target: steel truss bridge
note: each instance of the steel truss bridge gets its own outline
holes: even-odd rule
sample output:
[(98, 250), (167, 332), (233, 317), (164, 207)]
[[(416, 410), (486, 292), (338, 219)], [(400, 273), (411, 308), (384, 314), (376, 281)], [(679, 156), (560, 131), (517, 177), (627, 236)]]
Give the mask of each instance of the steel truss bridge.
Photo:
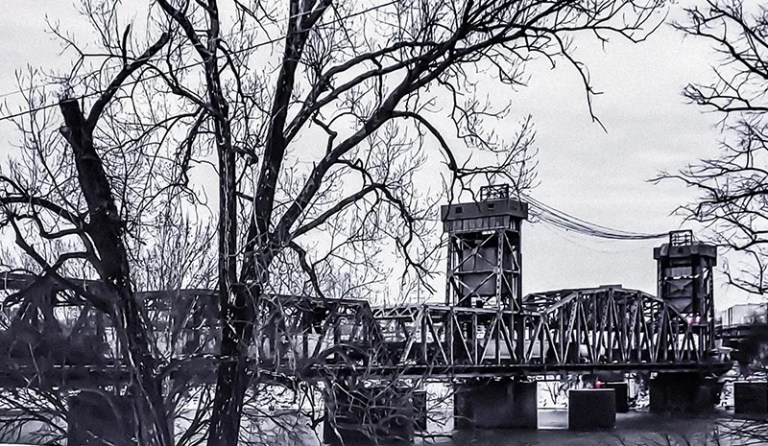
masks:
[(664, 301), (644, 292), (611, 286), (589, 289), (564, 290), (530, 295), (525, 298), (521, 311), (514, 311), (425, 304), (391, 308), (372, 308), (362, 301), (323, 301), (314, 299), (282, 298), (276, 301), (289, 311), (273, 311), (270, 318), (264, 321), (266, 348), (261, 350), (262, 366), (280, 373), (290, 373), (296, 369), (304, 377), (323, 373), (344, 374), (365, 372), (370, 376), (383, 375), (453, 377), (503, 376), (578, 371), (615, 370), (631, 371), (652, 370), (700, 371), (722, 365), (715, 353), (715, 335), (712, 324), (692, 320)]
[[(519, 311), (425, 304), (388, 308), (372, 308), (367, 302), (354, 300), (327, 300), (297, 296), (269, 296), (264, 306), (250, 361), (264, 373), (305, 380), (362, 375), (371, 379), (515, 376), (584, 371), (705, 371), (731, 367), (714, 354), (716, 335), (712, 322), (701, 323), (684, 315), (667, 302), (644, 292), (613, 286), (555, 291), (526, 296)], [(30, 276), (6, 275), (3, 282), (15, 303), (5, 308), (6, 319), (0, 330), (0, 387), (30, 386), (85, 386), (126, 379), (128, 374), (117, 353), (107, 318), (91, 307), (68, 299), (66, 290), (52, 286), (41, 286), (40, 280)], [(188, 290), (174, 293), (144, 293), (141, 297), (156, 323), (156, 332), (170, 340), (163, 341), (170, 369), (195, 375), (199, 368), (211, 371), (217, 352), (215, 311), (209, 305), (215, 301), (214, 291)]]
[[(408, 377), (491, 377), (578, 371), (693, 371), (702, 373), (731, 368), (716, 353), (712, 272), (717, 256), (716, 247), (695, 241), (690, 231), (670, 232), (669, 242), (653, 250), (658, 267), (658, 297), (616, 285), (522, 295), (522, 226), (528, 215), (527, 203), (513, 199), (508, 185), (481, 187), (478, 201), (442, 206), (441, 217), (448, 241), (445, 305), (429, 303), (391, 308), (371, 308), (366, 301), (329, 300), (300, 296), (262, 296), (249, 360), (264, 373), (310, 380), (326, 377), (362, 375), (370, 379)], [(124, 373), (108, 318), (75, 296), (72, 286), (89, 289), (91, 295), (103, 297), (102, 307), (109, 304), (109, 290), (97, 281), (70, 280), (69, 288), (51, 280), (6, 273), (0, 280), (8, 294), (0, 326), (0, 376), (16, 376), (16, 382), (37, 384), (82, 366)], [(156, 346), (168, 373), (185, 373), (195, 363), (207, 371), (218, 358), (218, 322), (215, 293), (206, 289), (139, 293)]]

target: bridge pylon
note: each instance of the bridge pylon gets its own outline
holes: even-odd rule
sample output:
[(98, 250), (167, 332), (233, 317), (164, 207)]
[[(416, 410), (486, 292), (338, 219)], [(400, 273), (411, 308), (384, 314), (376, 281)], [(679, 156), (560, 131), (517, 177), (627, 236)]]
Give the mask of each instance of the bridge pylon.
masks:
[[(654, 257), (657, 261), (657, 274), (658, 296), (680, 312), (690, 324), (700, 330), (708, 330), (711, 334), (715, 331), (713, 268), (717, 263), (717, 250), (715, 246), (694, 240), (692, 230), (670, 231), (668, 242), (654, 249)], [(709, 345), (701, 345), (700, 348), (710, 350), (715, 348), (715, 336), (709, 336)]]
[[(528, 204), (510, 197), (510, 185), (482, 186), (477, 200), (443, 206), (441, 212), (444, 230), (448, 237), (448, 246), (446, 305), (454, 307), (493, 309), (500, 313), (505, 310), (506, 336), (512, 341), (515, 358), (521, 358), (524, 352), (524, 324), (519, 316), (522, 310), (522, 261), (521, 240), (522, 222), (528, 218)], [(476, 320), (462, 322), (458, 328), (467, 342), (477, 344), (478, 328)]]
[(521, 309), (522, 291), (522, 268), (521, 235), (522, 223), (528, 216), (528, 204), (511, 198), (509, 185), (487, 186), (480, 188), (479, 200), (442, 206), (441, 212), (444, 230), (448, 236), (448, 256), (446, 304), (465, 307), (494, 308), (513, 311)]
[[(716, 246), (694, 240), (692, 231), (688, 230), (670, 231), (668, 242), (654, 249), (654, 258), (657, 262), (657, 276), (658, 296), (681, 314), (694, 332), (710, 334), (699, 338), (706, 341), (698, 344), (699, 354), (704, 357), (715, 349), (715, 330), (713, 268), (717, 262), (717, 251)], [(669, 373), (659, 372), (656, 377), (650, 380), (650, 411), (655, 412), (680, 412), (695, 413), (711, 409), (715, 399), (711, 396), (717, 393), (717, 384), (705, 375), (698, 373)]]

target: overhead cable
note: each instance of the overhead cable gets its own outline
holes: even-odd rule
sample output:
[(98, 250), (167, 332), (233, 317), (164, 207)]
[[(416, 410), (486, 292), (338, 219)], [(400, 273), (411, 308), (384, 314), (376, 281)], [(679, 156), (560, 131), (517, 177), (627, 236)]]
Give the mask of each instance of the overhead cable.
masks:
[(564, 230), (598, 238), (614, 240), (651, 240), (665, 238), (669, 236), (668, 232), (660, 233), (647, 233), (628, 231), (611, 228), (594, 223), (586, 221), (550, 206), (525, 194), (520, 194), (521, 198), (529, 204), (529, 210), (531, 214), (543, 223), (557, 227)]

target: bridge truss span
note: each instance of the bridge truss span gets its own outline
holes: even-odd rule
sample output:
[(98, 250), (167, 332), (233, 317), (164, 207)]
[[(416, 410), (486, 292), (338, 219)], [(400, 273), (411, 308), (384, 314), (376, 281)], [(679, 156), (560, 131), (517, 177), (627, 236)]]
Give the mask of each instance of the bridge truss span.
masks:
[[(711, 320), (692, 317), (670, 302), (639, 291), (609, 286), (596, 288), (555, 291), (528, 295), (513, 309), (423, 304), (389, 308), (372, 308), (367, 301), (323, 299), (304, 296), (265, 296), (250, 355), (250, 362), (264, 373), (307, 380), (338, 376), (362, 376), (372, 380), (393, 377), (489, 377), (604, 370), (643, 371), (691, 371), (708, 372), (731, 367), (715, 355), (716, 334)], [(52, 329), (73, 320), (78, 321), (67, 334), (67, 345), (80, 345), (89, 341), (91, 356), (68, 354), (60, 360), (48, 354), (48, 362), (55, 366), (52, 374), (61, 374), (57, 367), (72, 371), (72, 379), (79, 382), (78, 370), (105, 367), (118, 358), (106, 341), (107, 328), (89, 307), (67, 302), (65, 306), (76, 313), (63, 319), (56, 311), (41, 311), (49, 317), (29, 318), (42, 312), (18, 303), (12, 323), (0, 332), (5, 342), (5, 361), (9, 383), (28, 382), (51, 386), (55, 381), (50, 373), (40, 376), (39, 363), (11, 370), (10, 365), (23, 359), (19, 352), (62, 351), (51, 335)], [(188, 312), (195, 301), (209, 302), (210, 292), (192, 290), (162, 299), (151, 293), (141, 296), (149, 310), (168, 313), (167, 322), (156, 327), (161, 333), (174, 326), (174, 341), (166, 346), (171, 360), (191, 366), (199, 356), (215, 361), (218, 351), (217, 338), (205, 335), (216, 327), (215, 310)], [(25, 288), (23, 302), (36, 308), (54, 304), (55, 290), (37, 293)], [(96, 358), (95, 335), (105, 347), (103, 355)], [(123, 372), (118, 361), (114, 370), (115, 380)], [(74, 329), (79, 325), (96, 328), (86, 330)], [(30, 339), (29, 330), (38, 334)]]
[(535, 316), (530, 339), (536, 340), (529, 345), (529, 349), (537, 342), (547, 347), (556, 364), (568, 364), (578, 360), (592, 364), (671, 364), (700, 363), (709, 359), (714, 347), (714, 330), (711, 321), (705, 321), (685, 315), (664, 300), (640, 291), (609, 287), (549, 293), (529, 297), (527, 306)]
[[(521, 311), (424, 304), (392, 308), (370, 308), (367, 303), (356, 301), (315, 301), (310, 317), (294, 312), (289, 321), (280, 319), (285, 313), (275, 312), (269, 325), (281, 342), (261, 357), (265, 365), (287, 372), (286, 367), (301, 367), (305, 375), (324, 369), (340, 373), (364, 369), (374, 374), (435, 375), (439, 376), (486, 375), (492, 376), (577, 370), (660, 370), (664, 369), (697, 370), (713, 365), (714, 331), (710, 321), (704, 323), (686, 316), (663, 300), (643, 292), (615, 287), (557, 291), (526, 296)], [(311, 319), (310, 325), (300, 322)]]

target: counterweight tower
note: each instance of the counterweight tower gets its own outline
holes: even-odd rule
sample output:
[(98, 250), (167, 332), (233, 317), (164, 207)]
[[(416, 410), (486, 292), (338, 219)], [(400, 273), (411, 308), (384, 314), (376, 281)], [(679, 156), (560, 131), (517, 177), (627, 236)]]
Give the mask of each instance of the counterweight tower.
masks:
[(444, 230), (448, 236), (448, 252), (446, 304), (466, 307), (493, 308), (507, 310), (520, 310), (522, 297), (522, 284), (521, 225), (528, 215), (527, 204), (511, 198), (509, 185), (482, 187), (478, 201), (443, 206), (441, 211)]
[(715, 246), (693, 240), (692, 231), (688, 230), (669, 232), (669, 242), (654, 249), (654, 257), (657, 261), (658, 269), (658, 296), (668, 302), (683, 314), (696, 318), (700, 321), (714, 320), (713, 289), (713, 278), (712, 271), (717, 262), (717, 251)]

